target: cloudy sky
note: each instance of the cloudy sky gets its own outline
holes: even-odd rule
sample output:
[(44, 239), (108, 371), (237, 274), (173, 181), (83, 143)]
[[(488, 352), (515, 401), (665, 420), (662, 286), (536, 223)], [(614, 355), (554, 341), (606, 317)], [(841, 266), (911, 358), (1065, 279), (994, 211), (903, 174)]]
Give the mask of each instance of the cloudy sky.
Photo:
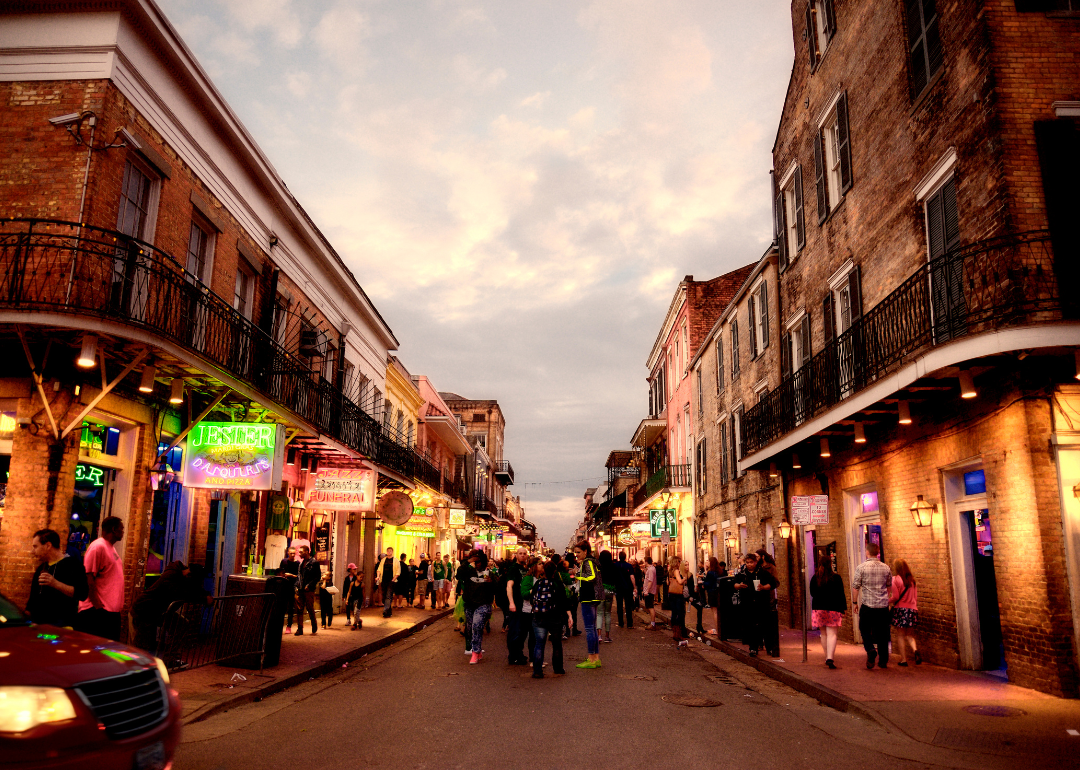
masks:
[(562, 547), (582, 514), (584, 490), (602, 477), (608, 451), (625, 447), (646, 411), (646, 360), (676, 286), (684, 275), (708, 279), (759, 258), (771, 237), (769, 157), (794, 54), (787, 1), (693, 0), (157, 0), (294, 193), (344, 257), (401, 342), (400, 359), (415, 374), (427, 374), (439, 389), (468, 397), (498, 399), (507, 418), (507, 450), (528, 515), (553, 547)]

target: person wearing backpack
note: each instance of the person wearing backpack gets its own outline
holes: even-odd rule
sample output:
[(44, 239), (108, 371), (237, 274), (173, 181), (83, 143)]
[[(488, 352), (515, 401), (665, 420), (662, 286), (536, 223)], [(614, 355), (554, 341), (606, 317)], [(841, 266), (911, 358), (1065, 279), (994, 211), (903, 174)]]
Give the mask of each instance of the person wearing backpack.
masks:
[(543, 564), (541, 577), (535, 580), (530, 594), (532, 609), (532, 625), (535, 642), (532, 650), (533, 678), (543, 678), (544, 651), (547, 639), (551, 639), (552, 649), (552, 670), (555, 675), (565, 675), (562, 644), (562, 629), (569, 620), (569, 612), (567, 600), (559, 578), (559, 565), (553, 559)]
[(606, 597), (601, 579), (599, 566), (591, 554), (591, 545), (586, 541), (579, 541), (574, 547), (575, 555), (581, 566), (578, 573), (579, 599), (587, 644), (588, 658), (581, 663), (577, 664), (577, 668), (588, 669), (600, 668), (599, 643), (596, 624), (598, 606)]

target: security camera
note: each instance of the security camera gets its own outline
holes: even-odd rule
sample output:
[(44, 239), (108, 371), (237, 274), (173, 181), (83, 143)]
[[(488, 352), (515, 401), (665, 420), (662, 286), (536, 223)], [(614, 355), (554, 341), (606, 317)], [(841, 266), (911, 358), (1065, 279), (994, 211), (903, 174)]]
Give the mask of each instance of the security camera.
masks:
[(66, 126), (80, 121), (81, 117), (81, 113), (72, 113), (48, 119), (50, 123), (57, 126)]

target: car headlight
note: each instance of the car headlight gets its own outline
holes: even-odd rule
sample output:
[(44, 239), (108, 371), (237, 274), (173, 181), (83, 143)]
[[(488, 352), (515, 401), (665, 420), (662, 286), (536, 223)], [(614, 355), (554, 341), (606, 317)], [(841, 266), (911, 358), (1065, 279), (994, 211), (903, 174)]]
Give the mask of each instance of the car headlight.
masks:
[(21, 733), (43, 723), (64, 721), (73, 719), (77, 716), (74, 707), (65, 690), (51, 687), (13, 686), (0, 686), (0, 733)]
[(166, 664), (159, 658), (155, 657), (154, 659), (156, 666), (163, 681), (166, 685), (170, 684), (170, 680)]

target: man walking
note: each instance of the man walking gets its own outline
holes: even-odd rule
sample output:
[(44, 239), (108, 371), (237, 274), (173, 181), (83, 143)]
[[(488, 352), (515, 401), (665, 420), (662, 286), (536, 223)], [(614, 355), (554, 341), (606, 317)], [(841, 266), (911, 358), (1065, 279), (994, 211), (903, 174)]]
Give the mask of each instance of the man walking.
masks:
[(88, 588), (87, 598), (79, 603), (79, 614), (76, 619), (76, 630), (116, 641), (120, 641), (121, 623), (121, 612), (124, 601), (124, 578), (122, 562), (115, 549), (115, 544), (123, 538), (124, 528), (122, 520), (115, 516), (108, 516), (101, 523), (101, 535), (88, 546), (83, 560)]
[(649, 628), (656, 629), (656, 612), (655, 607), (658, 586), (656, 569), (651, 555), (644, 556), (646, 565), (644, 574), (642, 591), (645, 609), (649, 611), (651, 622)]
[(636, 591), (634, 583), (634, 577), (632, 568), (627, 562), (626, 552), (620, 552), (618, 566), (618, 582), (616, 588), (617, 619), (619, 627), (624, 627), (624, 609), (625, 611), (625, 628), (633, 629), (633, 602)]
[(397, 582), (401, 572), (400, 562), (394, 559), (394, 551), (392, 547), (388, 547), (385, 554), (378, 563), (375, 573), (375, 580), (379, 582), (382, 591), (384, 608), (382, 617), (387, 618), (392, 617), (392, 605)]
[(523, 621), (521, 583), (524, 575), (523, 568), (528, 554), (525, 548), (519, 548), (516, 552), (513, 560), (508, 561), (505, 570), (506, 594), (508, 601), (507, 626), (507, 638), (508, 662), (512, 665), (524, 665), (530, 663), (529, 658), (525, 656), (523, 649), (527, 636), (527, 629), (523, 628)]
[(888, 666), (890, 635), (889, 590), (892, 580), (891, 569), (879, 560), (880, 549), (876, 543), (867, 543), (865, 547), (868, 558), (857, 567), (852, 584), (853, 592), (853, 605), (859, 617), (859, 629), (867, 655), (866, 669), (873, 669), (877, 658), (877, 665), (883, 669)]
[(26, 606), (27, 614), (34, 623), (65, 627), (74, 627), (79, 602), (87, 597), (87, 587), (85, 571), (79, 559), (65, 555), (60, 549), (59, 533), (50, 529), (38, 530), (31, 538), (31, 553), (39, 563), (32, 578), (29, 598)]
[(297, 549), (291, 546), (287, 549), (285, 557), (279, 563), (277, 575), (289, 581), (292, 598), (288, 603), (285, 633), (291, 634), (296, 604), (296, 594), (299, 569), (299, 563), (296, 559)]
[(425, 607), (429, 577), (429, 564), (427, 554), (421, 554), (421, 560), (416, 569), (416, 596), (419, 602), (418, 608), (423, 610)]
[(306, 610), (311, 623), (311, 634), (316, 635), (317, 629), (314, 604), (322, 574), (318, 563), (311, 555), (309, 545), (300, 545), (300, 552), (301, 561), (299, 566), (298, 587), (298, 609), (299, 613), (296, 636), (303, 635), (304, 610)]

